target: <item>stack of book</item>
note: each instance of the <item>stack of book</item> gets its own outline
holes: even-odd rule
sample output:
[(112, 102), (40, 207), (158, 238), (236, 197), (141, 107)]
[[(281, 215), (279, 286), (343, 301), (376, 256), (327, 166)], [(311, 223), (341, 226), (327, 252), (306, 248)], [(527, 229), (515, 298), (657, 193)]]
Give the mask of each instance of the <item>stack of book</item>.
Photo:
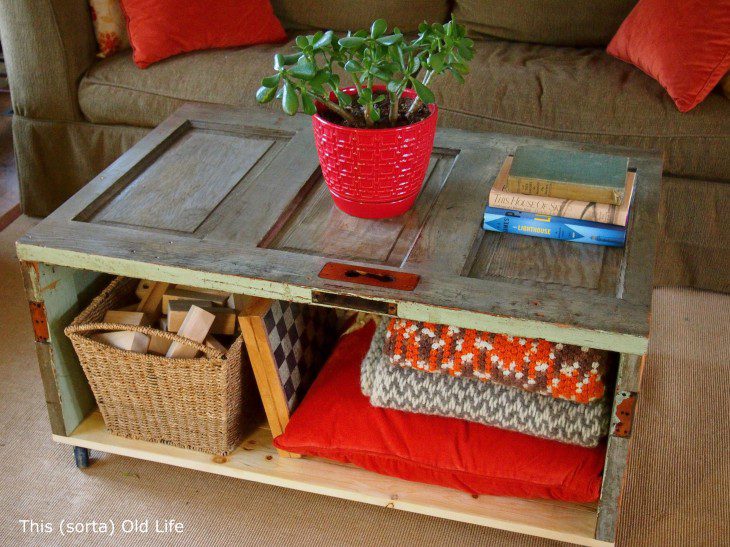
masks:
[(555, 149), (537, 146), (522, 146), (506, 159), (489, 193), (489, 204), (485, 211), (483, 226), (485, 230), (609, 246), (620, 247), (625, 246), (627, 221), (634, 191), (636, 172), (628, 168), (628, 157)]

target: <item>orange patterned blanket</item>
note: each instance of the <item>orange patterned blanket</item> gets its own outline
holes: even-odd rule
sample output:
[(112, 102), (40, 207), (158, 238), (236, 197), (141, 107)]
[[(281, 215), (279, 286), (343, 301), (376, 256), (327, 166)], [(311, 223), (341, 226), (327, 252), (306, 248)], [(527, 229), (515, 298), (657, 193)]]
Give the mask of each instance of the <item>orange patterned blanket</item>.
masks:
[(431, 323), (391, 319), (386, 336), (385, 351), (392, 364), (417, 369), (425, 372), (446, 374), (457, 377), (478, 379), (580, 403), (587, 403), (601, 399), (606, 391), (606, 376), (612, 353), (605, 351), (551, 342), (541, 339), (517, 338), (504, 335)]

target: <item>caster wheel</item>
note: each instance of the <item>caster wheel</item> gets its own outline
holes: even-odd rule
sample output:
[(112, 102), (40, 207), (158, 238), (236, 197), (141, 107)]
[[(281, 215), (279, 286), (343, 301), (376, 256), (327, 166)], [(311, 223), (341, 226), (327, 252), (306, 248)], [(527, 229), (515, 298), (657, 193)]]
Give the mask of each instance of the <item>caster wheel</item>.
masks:
[(74, 459), (76, 466), (80, 469), (84, 469), (89, 467), (89, 450), (85, 448), (81, 447), (74, 447)]

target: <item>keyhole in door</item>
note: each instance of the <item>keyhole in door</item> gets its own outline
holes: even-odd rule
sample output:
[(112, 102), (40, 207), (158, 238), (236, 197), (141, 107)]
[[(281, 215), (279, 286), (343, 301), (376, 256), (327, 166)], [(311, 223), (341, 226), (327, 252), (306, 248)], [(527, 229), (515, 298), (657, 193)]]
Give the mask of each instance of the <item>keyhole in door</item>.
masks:
[(355, 278), (364, 277), (376, 280), (383, 283), (389, 283), (395, 280), (393, 276), (386, 274), (381, 274), (375, 273), (352, 269), (345, 271), (345, 276), (351, 278)]

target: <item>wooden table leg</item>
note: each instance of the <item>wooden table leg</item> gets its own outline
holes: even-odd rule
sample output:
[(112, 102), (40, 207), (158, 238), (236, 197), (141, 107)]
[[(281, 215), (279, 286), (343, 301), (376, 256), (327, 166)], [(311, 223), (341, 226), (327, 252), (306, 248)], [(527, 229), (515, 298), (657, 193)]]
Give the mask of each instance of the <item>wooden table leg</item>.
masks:
[(638, 400), (645, 355), (621, 354), (611, 419), (603, 481), (599, 505), (595, 539), (615, 543), (616, 528), (625, 478), (625, 472), (630, 446), (632, 425)]
[(89, 271), (34, 262), (20, 262), (28, 299), (38, 358), (52, 434), (68, 436), (96, 405), (94, 398), (70, 341), (62, 331), (103, 287), (108, 281), (109, 275)]

